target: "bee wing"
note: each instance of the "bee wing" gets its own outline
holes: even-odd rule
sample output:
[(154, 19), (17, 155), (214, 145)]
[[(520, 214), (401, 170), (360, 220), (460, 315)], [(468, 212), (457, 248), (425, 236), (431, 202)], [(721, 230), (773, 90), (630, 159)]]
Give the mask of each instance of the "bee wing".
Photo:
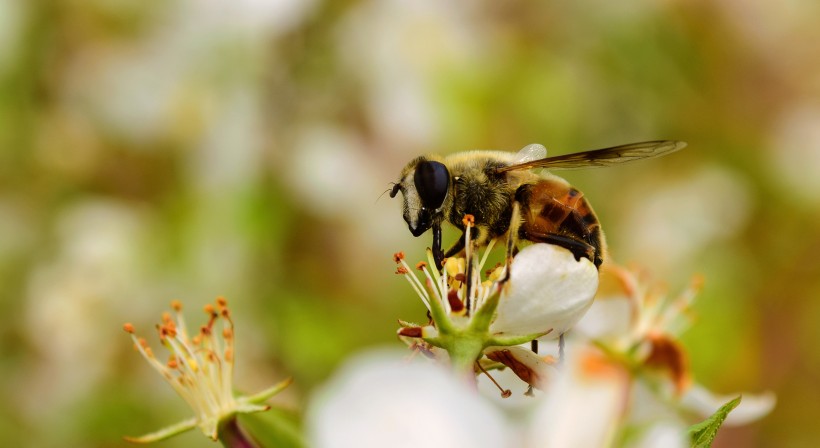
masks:
[(526, 163), (545, 158), (547, 154), (547, 150), (544, 146), (540, 144), (535, 143), (526, 146), (519, 151), (516, 155), (514, 160), (513, 165), (516, 165)]
[(497, 169), (499, 173), (517, 170), (537, 168), (562, 169), (571, 169), (603, 167), (645, 159), (657, 157), (682, 149), (686, 146), (685, 142), (666, 140), (658, 140), (622, 145), (600, 149), (562, 155), (532, 160), (522, 163), (515, 164)]

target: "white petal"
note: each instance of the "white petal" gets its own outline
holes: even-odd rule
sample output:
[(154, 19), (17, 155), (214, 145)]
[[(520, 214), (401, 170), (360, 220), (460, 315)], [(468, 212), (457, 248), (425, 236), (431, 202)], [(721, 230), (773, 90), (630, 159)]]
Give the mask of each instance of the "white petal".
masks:
[(519, 251), (512, 264), (510, 281), (502, 295), (495, 320), (491, 327), (492, 332), (514, 334), (528, 334), (554, 329), (547, 337), (555, 338), (572, 327), (583, 315), (592, 303), (598, 284), (598, 272), (592, 262), (585, 258), (577, 261), (572, 253), (565, 248), (548, 244), (534, 244)]
[[(733, 410), (729, 414), (724, 423), (729, 426), (737, 426), (752, 422), (768, 414), (774, 407), (776, 403), (776, 397), (773, 392), (768, 391), (760, 394), (753, 394), (743, 393), (741, 403)], [(717, 395), (698, 384), (694, 384), (682, 398), (683, 405), (698, 412), (701, 416), (706, 417), (711, 415), (724, 404), (742, 394)]]
[(451, 372), (431, 363), (406, 360), (407, 351), (393, 352), (381, 351), (359, 356), (349, 361), (312, 401), (307, 417), (310, 445), (322, 448), (355, 446), (360, 448), (405, 447), (496, 447), (509, 445), (511, 435), (507, 429), (504, 416), (474, 390), (456, 379)]
[(529, 432), (529, 447), (594, 447), (611, 446), (629, 398), (629, 374), (620, 366), (608, 362), (601, 354), (577, 344), (568, 346), (566, 364), (549, 378), (547, 385), (542, 396), (543, 400), (534, 413)]

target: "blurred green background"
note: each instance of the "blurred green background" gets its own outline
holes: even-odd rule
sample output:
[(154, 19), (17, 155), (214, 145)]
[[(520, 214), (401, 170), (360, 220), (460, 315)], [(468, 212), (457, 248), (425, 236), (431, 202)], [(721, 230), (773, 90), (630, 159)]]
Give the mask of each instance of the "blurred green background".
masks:
[[(392, 253), (403, 249), (411, 260), (419, 259), (431, 236), (413, 239), (400, 216), (398, 201), (381, 195), (409, 159), (421, 153), (484, 149), (515, 150), (538, 141), (555, 154), (663, 137), (687, 141), (688, 149), (663, 159), (611, 169), (571, 172), (566, 175), (596, 205), (615, 261), (647, 267), (677, 292), (696, 273), (706, 277), (695, 325), (685, 336), (697, 380), (719, 392), (774, 390), (780, 402), (769, 418), (750, 426), (725, 430), (718, 440), (721, 446), (814, 446), (820, 437), (820, 279), (817, 257), (820, 247), (820, 3), (810, 0), (575, 2), (389, 0), (377, 1), (66, 0), (49, 2), (0, 1), (0, 342), (0, 438), (3, 446), (124, 446), (121, 435), (138, 435), (189, 416), (189, 410), (134, 351), (120, 324), (129, 320), (147, 337), (172, 298), (185, 302), (190, 322), (200, 320), (199, 308), (220, 294), (229, 298), (238, 330), (237, 386), (252, 392), (292, 374), (297, 384), (276, 402), (294, 408), (348, 356), (369, 346), (397, 343), (395, 319), (423, 320), (422, 308), (404, 281), (393, 275)], [(192, 433), (157, 446), (211, 446), (201, 435)]]

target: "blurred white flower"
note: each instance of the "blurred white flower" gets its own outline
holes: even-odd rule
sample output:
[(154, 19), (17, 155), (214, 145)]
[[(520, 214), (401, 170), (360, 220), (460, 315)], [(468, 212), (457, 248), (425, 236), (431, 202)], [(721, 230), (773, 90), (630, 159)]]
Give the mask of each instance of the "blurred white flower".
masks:
[(603, 447), (612, 445), (627, 407), (632, 379), (624, 366), (614, 362), (595, 349), (581, 344), (571, 344), (567, 351), (566, 359), (561, 369), (551, 370), (539, 403), (530, 420), (527, 445), (534, 448), (545, 446), (556, 448), (589, 447)]
[[(122, 202), (99, 199), (89, 199), (69, 206), (58, 215), (56, 223), (56, 248), (52, 257), (38, 262), (28, 279), (24, 315), (27, 341), (36, 353), (32, 373), (24, 378), (26, 393), (21, 397), (41, 419), (44, 413), (65, 411), (65, 406), (86, 396), (116, 365), (112, 360), (117, 354), (117, 343), (110, 338), (100, 336), (99, 322), (121, 320), (117, 305), (130, 301), (137, 302), (146, 288), (141, 284), (146, 274), (144, 259), (149, 217), (140, 210)], [(78, 359), (85, 359), (89, 353), (94, 353), (95, 362), (77, 363)], [(51, 406), (40, 406), (46, 400)]]
[[(628, 424), (654, 431), (655, 436), (663, 438), (670, 428), (677, 428), (681, 434), (687, 427), (677, 409), (669, 407), (670, 402), (678, 403), (679, 407), (705, 418), (709, 416), (725, 403), (740, 394), (717, 397), (700, 385), (692, 383), (688, 354), (677, 338), (691, 325), (691, 308), (695, 298), (702, 285), (702, 279), (696, 277), (688, 288), (676, 296), (669, 296), (663, 288), (653, 284), (644, 276), (609, 263), (602, 271), (601, 287), (595, 302), (587, 315), (576, 326), (578, 340), (586, 340), (605, 350), (612, 360), (617, 360), (630, 368), (632, 376), (632, 394), (625, 404), (629, 402)], [(748, 423), (769, 413), (774, 408), (775, 398), (771, 391), (757, 395), (744, 393), (742, 401), (724, 423), (728, 425)]]
[(310, 405), (307, 418), (310, 445), (319, 448), (350, 447), (369, 448), (398, 447), (491, 447), (516, 446), (514, 436), (504, 416), (468, 386), (438, 365), (403, 359), (404, 352), (382, 351), (351, 358), (316, 395)]
[(623, 225), (610, 227), (610, 233), (615, 235), (612, 239), (620, 242), (621, 256), (627, 259), (652, 260), (652, 270), (669, 276), (682, 266), (686, 266), (694, 257), (717, 242), (730, 238), (740, 232), (750, 216), (753, 198), (748, 186), (742, 177), (724, 168), (714, 166), (700, 169), (678, 180), (667, 180), (649, 191), (644, 188), (628, 187), (624, 194), (635, 204)]
[(482, 35), (472, 28), (470, 7), (431, 0), (386, 0), (375, 2), (361, 2), (344, 18), (338, 30), (338, 50), (348, 71), (359, 78), (366, 94), (368, 114), (381, 141), (392, 142), (385, 147), (393, 148), (431, 145), (436, 129), (436, 109), (433, 96), (437, 77), (447, 69), (470, 60), (472, 56), (481, 46)]
[(771, 162), (771, 170), (767, 171), (772, 177), (772, 184), (780, 187), (784, 190), (782, 195), (784, 199), (791, 199), (793, 204), (797, 206), (802, 205), (802, 201), (807, 200), (815, 204), (820, 204), (820, 176), (817, 176), (817, 167), (820, 167), (820, 128), (817, 124), (820, 120), (820, 104), (798, 104), (788, 109), (776, 120), (767, 154)]

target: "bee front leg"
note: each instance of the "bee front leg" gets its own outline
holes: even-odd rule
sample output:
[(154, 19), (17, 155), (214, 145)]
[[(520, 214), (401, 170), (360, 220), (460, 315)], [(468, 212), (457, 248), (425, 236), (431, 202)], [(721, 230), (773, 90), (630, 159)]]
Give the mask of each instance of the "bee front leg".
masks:
[(433, 236), (433, 245), (432, 249), (434, 260), (436, 264), (436, 269), (440, 269), (442, 267), (443, 259), (446, 257), (442, 251), (442, 230), (440, 224), (435, 224), (432, 226)]

